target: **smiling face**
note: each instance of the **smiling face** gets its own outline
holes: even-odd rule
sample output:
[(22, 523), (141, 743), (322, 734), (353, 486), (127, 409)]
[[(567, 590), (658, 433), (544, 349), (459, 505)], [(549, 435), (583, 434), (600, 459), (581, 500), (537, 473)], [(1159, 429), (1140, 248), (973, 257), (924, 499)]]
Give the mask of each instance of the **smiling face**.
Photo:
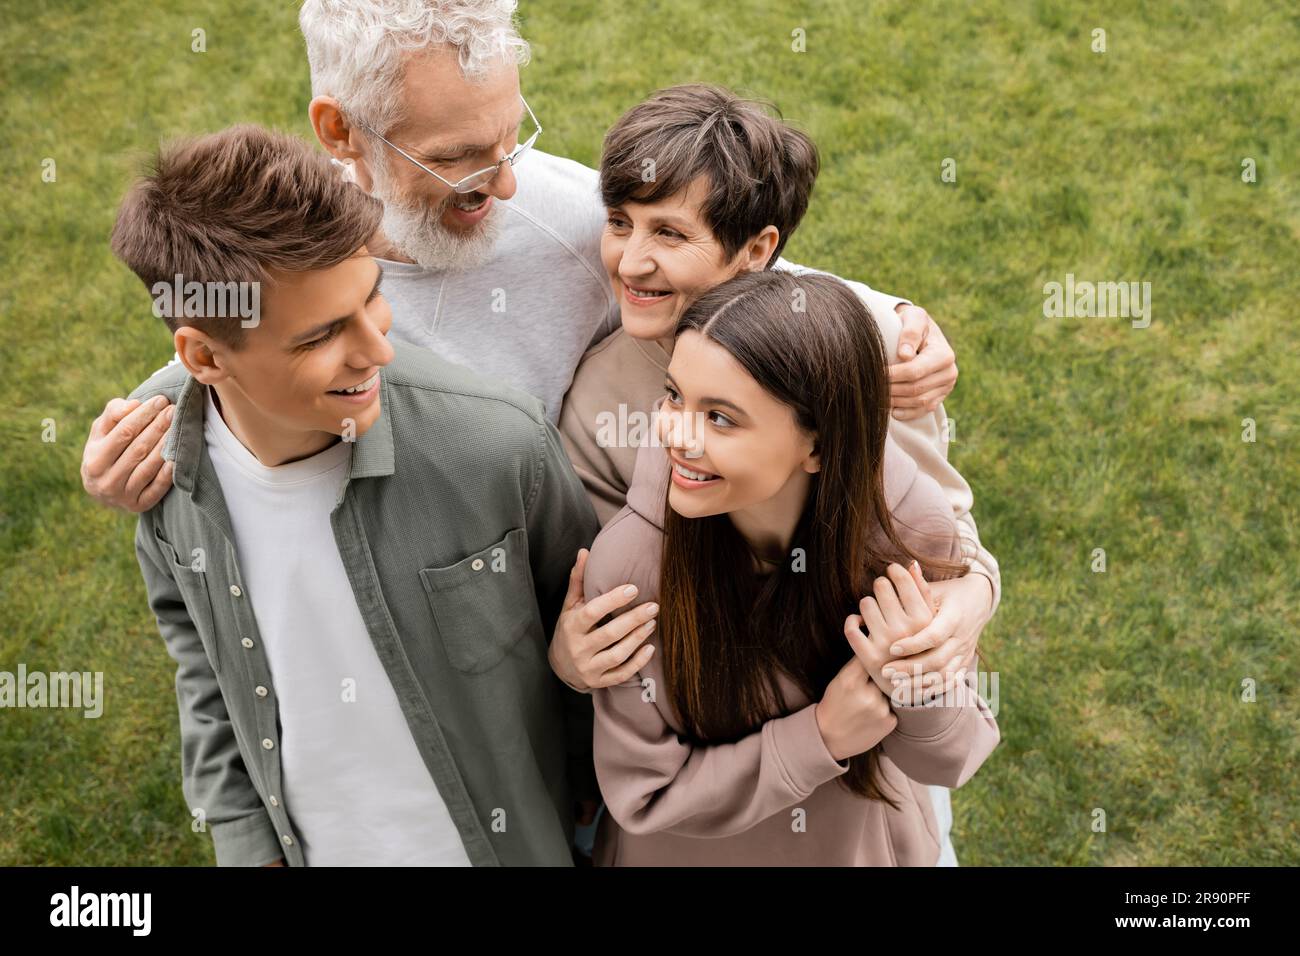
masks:
[(391, 324), (391, 311), (379, 291), (380, 267), (364, 250), (330, 268), (301, 273), (281, 274), (263, 289), (260, 324), (246, 332), (243, 345), (238, 350), (186, 326), (176, 331), (177, 350), (199, 381), (218, 387), (223, 413), (233, 415), (259, 455), (274, 448), (275, 457), (288, 460), (320, 443), (321, 436), (365, 433), (380, 415), (380, 369), (392, 360), (394, 352), (386, 337)]
[(707, 178), (697, 177), (686, 190), (664, 200), (646, 204), (631, 201), (607, 211), (607, 224), (602, 234), (601, 256), (621, 311), (623, 329), (635, 339), (671, 339), (680, 316), (697, 296), (750, 266), (747, 249), (730, 260), (706, 223), (701, 209), (710, 189)]
[[(499, 161), (517, 146), (522, 128), (526, 136), (534, 128), (521, 100), (517, 65), (504, 63), (481, 79), (470, 80), (462, 74), (454, 51), (440, 50), (410, 56), (402, 77), (403, 120), (383, 137), (451, 183)], [(502, 164), (496, 177), (473, 193), (460, 194), (372, 136), (364, 162), (359, 160), (359, 182), (385, 204), (384, 235), (403, 253), (428, 268), (464, 268), (481, 262), (491, 250), (502, 223), (498, 201), (512, 198), (517, 187), (511, 164)]]
[[(667, 396), (659, 410), (659, 437), (673, 463), (668, 505), (682, 517), (697, 518), (726, 513), (752, 544), (779, 539), (792, 530), (806, 501), (812, 475), (820, 469), (814, 437), (799, 427), (793, 411), (762, 388), (727, 350), (693, 329), (679, 336), (666, 379)], [(703, 422), (701, 427), (686, 427), (689, 422)]]

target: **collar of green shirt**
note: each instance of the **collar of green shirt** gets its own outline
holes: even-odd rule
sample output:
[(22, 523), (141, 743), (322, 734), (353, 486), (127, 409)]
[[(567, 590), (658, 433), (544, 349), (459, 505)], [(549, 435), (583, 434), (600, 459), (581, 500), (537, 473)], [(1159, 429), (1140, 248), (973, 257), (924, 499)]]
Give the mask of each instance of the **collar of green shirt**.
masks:
[[(173, 484), (189, 494), (193, 494), (201, 460), (204, 441), (205, 386), (192, 376), (187, 376), (176, 404), (175, 422), (170, 431), (163, 455), (164, 459), (174, 461)], [(351, 462), (350, 479), (390, 475), (394, 473), (394, 448), (390, 406), (389, 386), (381, 371), (380, 415), (373, 425), (355, 441)]]

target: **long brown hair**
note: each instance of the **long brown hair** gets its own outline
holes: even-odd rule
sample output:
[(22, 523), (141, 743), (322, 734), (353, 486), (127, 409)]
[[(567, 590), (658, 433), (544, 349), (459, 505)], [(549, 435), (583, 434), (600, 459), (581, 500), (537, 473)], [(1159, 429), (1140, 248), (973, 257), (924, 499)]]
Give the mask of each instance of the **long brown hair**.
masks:
[[(766, 576), (755, 571), (755, 555), (726, 514), (687, 520), (666, 506), (659, 626), (666, 692), (687, 733), (705, 743), (731, 742), (757, 730), (777, 711), (788, 712), (777, 681), (782, 672), (813, 701), (853, 655), (843, 633), (845, 620), (891, 562), (919, 561), (927, 578), (958, 576), (965, 569), (948, 561), (951, 540), (935, 541), (928, 554), (914, 553), (901, 539), (885, 502), (883, 470), (889, 391), (884, 345), (868, 310), (848, 287), (834, 277), (763, 271), (743, 274), (700, 296), (678, 321), (677, 334), (693, 329), (722, 347), (772, 396), (791, 408), (800, 427), (815, 437), (820, 462), (792, 540), (804, 563), (785, 562)], [(850, 758), (850, 769), (840, 779), (854, 794), (897, 804), (880, 790), (874, 750)]]

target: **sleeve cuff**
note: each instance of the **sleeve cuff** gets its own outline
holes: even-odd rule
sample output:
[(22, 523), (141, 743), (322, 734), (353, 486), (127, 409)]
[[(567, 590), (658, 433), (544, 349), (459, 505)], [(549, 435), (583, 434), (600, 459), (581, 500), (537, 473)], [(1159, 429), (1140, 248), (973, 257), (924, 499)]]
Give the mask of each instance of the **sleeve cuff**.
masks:
[(897, 725), (892, 733), (905, 737), (921, 740), (932, 740), (942, 737), (956, 725), (965, 707), (945, 704), (921, 705), (902, 705), (891, 699), (890, 703), (897, 719)]
[(218, 866), (264, 866), (284, 857), (279, 838), (268, 814), (263, 808), (253, 813), (233, 820), (210, 824)]
[(801, 796), (805, 796), (821, 785), (847, 772), (849, 766), (848, 761), (837, 762), (829, 752), (816, 721), (814, 702), (790, 715), (767, 723), (763, 729), (771, 731), (776, 754), (781, 763), (792, 789)]

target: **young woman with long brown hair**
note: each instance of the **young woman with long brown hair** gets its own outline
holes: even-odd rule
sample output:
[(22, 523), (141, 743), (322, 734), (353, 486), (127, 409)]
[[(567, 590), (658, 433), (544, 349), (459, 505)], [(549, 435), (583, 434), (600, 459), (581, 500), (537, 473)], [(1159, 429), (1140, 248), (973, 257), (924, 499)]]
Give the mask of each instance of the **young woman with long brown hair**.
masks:
[(967, 678), (930, 704), (891, 692), (895, 685), (881, 669), (895, 640), (921, 630), (934, 614), (925, 580), (964, 572), (953, 514), (940, 488), (888, 439), (888, 383), (885, 354), (874, 322), (857, 297), (834, 277), (763, 272), (743, 274), (702, 295), (681, 318), (659, 412), (660, 444), (640, 448), (626, 507), (604, 528), (591, 550), (585, 583), (588, 596), (630, 580), (643, 600), (661, 603), (652, 657), (633, 680), (594, 692), (596, 768), (607, 810), (598, 833), (596, 862), (609, 865), (668, 864), (931, 865), (940, 854), (934, 811), (924, 785), (961, 786), (1000, 739), (994, 718)]

